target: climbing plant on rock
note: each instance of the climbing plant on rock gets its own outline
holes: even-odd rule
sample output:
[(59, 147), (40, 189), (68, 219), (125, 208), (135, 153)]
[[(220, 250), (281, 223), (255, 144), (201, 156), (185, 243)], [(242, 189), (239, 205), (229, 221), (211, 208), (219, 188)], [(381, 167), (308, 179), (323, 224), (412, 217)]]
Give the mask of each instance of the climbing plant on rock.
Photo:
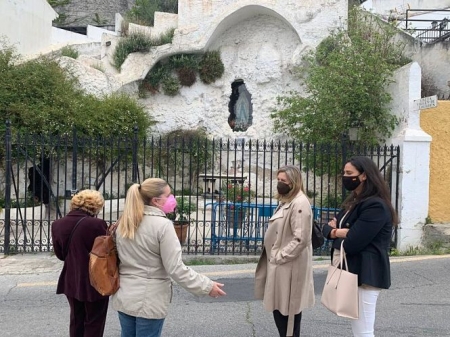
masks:
[(223, 75), (224, 71), (224, 66), (221, 60), (219, 51), (211, 51), (204, 54), (179, 54), (171, 56), (160, 61), (150, 70), (142, 82), (141, 87), (153, 93), (159, 92), (160, 86), (165, 94), (170, 96), (174, 96), (178, 93), (180, 86), (192, 86), (196, 81), (198, 73), (203, 83), (208, 84), (212, 83)]
[(219, 51), (207, 51), (203, 56), (201, 62), (200, 60), (199, 69), (200, 78), (204, 84), (211, 84), (222, 76), (224, 72), (224, 65), (221, 59)]

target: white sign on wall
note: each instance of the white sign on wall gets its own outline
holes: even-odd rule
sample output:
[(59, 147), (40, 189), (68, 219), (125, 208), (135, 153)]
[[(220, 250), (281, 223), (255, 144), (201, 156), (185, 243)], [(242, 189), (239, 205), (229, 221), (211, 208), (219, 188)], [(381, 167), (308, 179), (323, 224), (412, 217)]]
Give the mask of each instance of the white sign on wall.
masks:
[(421, 110), (431, 108), (433, 108), (437, 106), (437, 95), (435, 95), (433, 96), (426, 97), (416, 100), (414, 100), (414, 105), (417, 110)]

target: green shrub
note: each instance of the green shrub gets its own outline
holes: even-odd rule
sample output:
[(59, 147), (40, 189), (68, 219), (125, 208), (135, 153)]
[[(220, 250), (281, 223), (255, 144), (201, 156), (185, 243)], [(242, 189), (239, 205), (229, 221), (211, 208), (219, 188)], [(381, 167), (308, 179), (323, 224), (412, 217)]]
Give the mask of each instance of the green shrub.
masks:
[(117, 45), (113, 56), (114, 62), (114, 66), (119, 70), (121, 66), (130, 53), (137, 52), (148, 52), (152, 45), (151, 39), (146, 35), (142, 33), (132, 33), (127, 36), (120, 39)]
[(134, 52), (146, 52), (150, 51), (151, 47), (159, 46), (164, 44), (171, 43), (173, 38), (174, 30), (175, 29), (171, 29), (160, 36), (160, 37), (152, 39), (145, 34), (140, 32), (128, 34), (127, 36), (121, 38), (118, 43), (114, 52), (113, 58), (114, 60), (114, 66), (119, 69), (128, 56), (130, 54)]
[(165, 94), (169, 96), (174, 96), (178, 94), (180, 87), (180, 83), (178, 79), (172, 76), (168, 76), (162, 79), (162, 88)]
[(171, 70), (169, 66), (166, 62), (164, 65), (164, 63), (160, 61), (149, 71), (143, 81), (143, 86), (148, 90), (153, 93), (154, 93), (158, 92), (160, 84), (163, 80), (165, 78), (169, 77), (170, 75)]
[(209, 169), (213, 161), (212, 159), (213, 153), (212, 143), (208, 138), (206, 131), (200, 128), (198, 129), (179, 129), (171, 131), (163, 135), (161, 139), (159, 154), (154, 157), (159, 172), (163, 175), (173, 176), (175, 174), (179, 177), (183, 177), (182, 181), (183, 185), (176, 185), (180, 188), (187, 189), (194, 192), (197, 188), (197, 182), (199, 173)]
[[(153, 93), (158, 92), (159, 85), (163, 83), (163, 91), (168, 95), (173, 96), (178, 93), (180, 85), (185, 86), (191, 86), (196, 82), (197, 76), (197, 72), (203, 71), (203, 82), (207, 83), (211, 83), (222, 76), (224, 72), (224, 66), (221, 61), (219, 52), (208, 52), (204, 55), (192, 54), (182, 54), (174, 55), (159, 62), (149, 71), (144, 80), (142, 86)], [(172, 75), (174, 71), (177, 75), (178, 79), (175, 81)]]
[(150, 26), (154, 26), (154, 15), (155, 11), (171, 13), (177, 13), (178, 7), (178, 0), (136, 0), (132, 8), (126, 14), (127, 19), (131, 22)]
[(155, 123), (154, 121), (134, 99), (124, 94), (114, 94), (101, 98), (86, 94), (81, 90), (78, 81), (69, 73), (60, 67), (56, 61), (44, 57), (22, 63), (18, 63), (19, 56), (9, 47), (0, 50), (0, 112), (0, 134), (5, 128), (5, 121), (9, 119), (14, 132), (20, 132), (44, 135), (61, 135), (72, 132), (73, 128), (77, 129), (79, 136), (109, 137), (113, 135), (132, 136), (134, 125), (138, 124), (140, 137), (146, 135), (148, 128)]
[(214, 82), (222, 76), (224, 72), (224, 65), (222, 62), (219, 51), (209, 51), (204, 54), (199, 64), (199, 72), (201, 81), (206, 84), (210, 84)]
[(178, 79), (181, 85), (189, 87), (193, 85), (196, 81), (196, 74), (195, 70), (187, 68), (181, 68), (176, 71), (177, 73)]
[(152, 46), (159, 46), (172, 43), (172, 42), (174, 35), (175, 29), (169, 29), (169, 30), (161, 34), (160, 36), (155, 38), (151, 40)]
[(100, 99), (93, 96), (85, 96), (85, 104), (77, 113), (77, 118), (81, 121), (77, 126), (77, 130), (83, 134), (95, 137), (132, 137), (134, 132), (134, 126), (137, 125), (139, 127), (138, 132), (139, 137), (145, 136), (149, 127), (156, 124), (148, 115), (140, 104), (133, 98), (124, 93), (114, 93)]
[(176, 72), (181, 85), (191, 87), (196, 81), (196, 75), (198, 71), (199, 65), (199, 56), (194, 54), (178, 54), (180, 55), (175, 55), (171, 57), (169, 62), (171, 63), (172, 67)]
[[(22, 208), (33, 207), (39, 205), (40, 205), (40, 203), (35, 201), (32, 197), (27, 199), (23, 198), (18, 198), (20, 199), (12, 199), (10, 203), (10, 207), (13, 208)], [(0, 198), (0, 213), (5, 206), (5, 200), (4, 198)]]
[(77, 59), (79, 55), (79, 53), (77, 50), (70, 46), (66, 46), (61, 49), (61, 55), (64, 56), (69, 57), (75, 59)]

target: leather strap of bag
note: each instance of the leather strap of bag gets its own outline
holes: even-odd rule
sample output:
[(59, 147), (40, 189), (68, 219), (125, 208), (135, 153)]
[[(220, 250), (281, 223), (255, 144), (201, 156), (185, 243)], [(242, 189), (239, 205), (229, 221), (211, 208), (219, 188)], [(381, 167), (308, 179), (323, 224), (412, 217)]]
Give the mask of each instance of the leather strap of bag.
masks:
[[(337, 267), (334, 271), (339, 270), (339, 277), (337, 283), (338, 284), (339, 284), (343, 269), (343, 262), (345, 262), (345, 271), (348, 272), (348, 266), (346, 256), (343, 245), (344, 241), (343, 239), (341, 243), (340, 256), (340, 264), (338, 269)], [(333, 273), (334, 275), (334, 272)]]
[(69, 238), (66, 250), (64, 257), (64, 259), (67, 257), (68, 253), (72, 238), (73, 234), (78, 226), (82, 220), (86, 218), (88, 216), (84, 216), (86, 217), (81, 218), (76, 224), (72, 230)]
[(345, 262), (345, 270), (348, 271), (348, 266), (346, 256), (346, 254), (344, 250), (343, 243), (344, 245), (344, 241), (343, 239), (341, 243), (340, 254), (340, 267), (341, 271), (344, 267), (343, 266), (343, 262)]

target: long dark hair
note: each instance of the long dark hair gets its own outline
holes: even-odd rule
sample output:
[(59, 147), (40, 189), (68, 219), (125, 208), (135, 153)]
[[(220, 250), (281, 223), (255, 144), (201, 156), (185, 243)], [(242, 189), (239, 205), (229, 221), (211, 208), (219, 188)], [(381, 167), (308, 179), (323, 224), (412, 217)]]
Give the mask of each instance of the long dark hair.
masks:
[(351, 163), (358, 171), (360, 174), (365, 173), (366, 179), (364, 182), (363, 188), (361, 194), (356, 194), (353, 190), (351, 193), (344, 201), (343, 206), (347, 211), (360, 202), (371, 197), (378, 197), (385, 201), (386, 205), (389, 207), (392, 217), (392, 221), (394, 225), (398, 224), (398, 216), (392, 205), (388, 186), (375, 163), (370, 158), (362, 156), (356, 156), (349, 159), (346, 163)]

